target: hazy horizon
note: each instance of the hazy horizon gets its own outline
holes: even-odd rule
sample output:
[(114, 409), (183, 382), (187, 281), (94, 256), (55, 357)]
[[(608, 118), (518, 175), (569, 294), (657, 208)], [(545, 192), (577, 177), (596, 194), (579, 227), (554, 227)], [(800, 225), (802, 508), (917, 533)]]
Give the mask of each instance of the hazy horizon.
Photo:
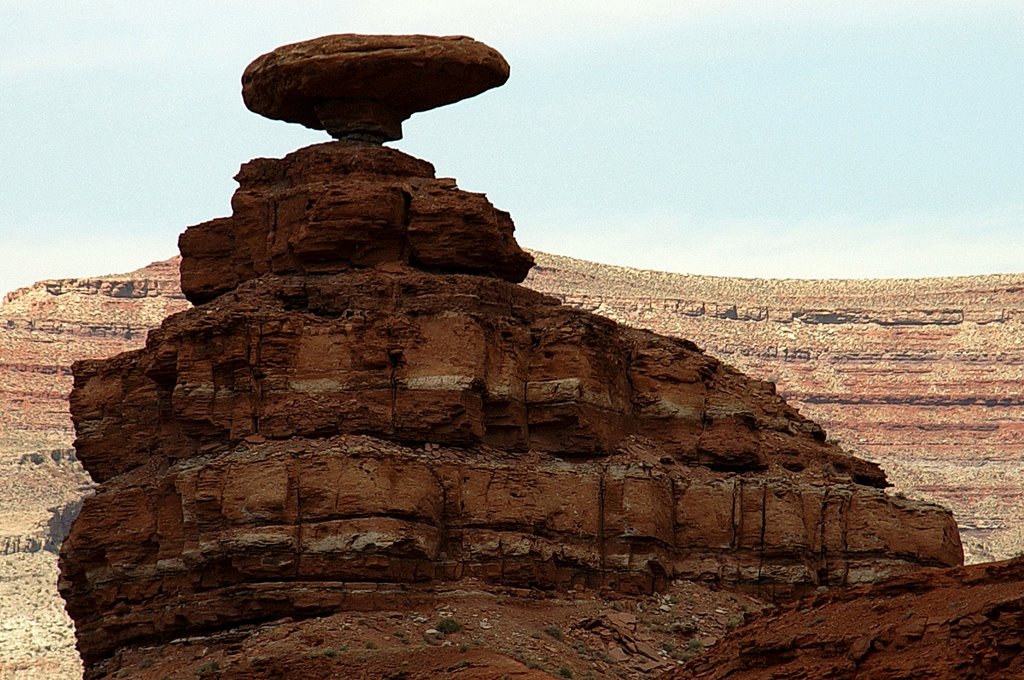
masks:
[(455, 176), (464, 189), (485, 192), (497, 207), (511, 212), (523, 247), (596, 262), (658, 271), (752, 278), (914, 278), (1024, 271), (1024, 130), (1020, 64), (1024, 62), (1024, 4), (1009, 0), (841, 3), (782, 0), (754, 5), (733, 0), (581, 2), (568, 7), (528, 0), (514, 6), (461, 0), (428, 7), (408, 0), (371, 6), (353, 2), (239, 3), (42, 2), (25, 5), (0, 0), (0, 87), (3, 91), (0, 186), (0, 295), (42, 279), (126, 272), (174, 255), (178, 234), (190, 225), (227, 214), (238, 165), (257, 156), (279, 156), (327, 136), (251, 114), (241, 103), (238, 78), (248, 61), (280, 44), (336, 32), (469, 34), (501, 50), (513, 67), (509, 84), (466, 102), (413, 116), (395, 147), (435, 164), (438, 176)]
[[(699, 274), (692, 272), (678, 272), (601, 262), (560, 253), (551, 253), (537, 249), (523, 247), (535, 254), (559, 257), (580, 261), (604, 267), (619, 268), (647, 272), (658, 275), (685, 276), (693, 276), (708, 279), (720, 278), (724, 279), (754, 281), (807, 283), (824, 282), (874, 282), (897, 281), (923, 281), (938, 280), (1006, 278), (1016, 280), (1024, 277), (1024, 270), (1012, 272), (995, 272), (980, 274), (952, 275), (916, 277), (844, 277), (822, 278), (731, 276), (719, 274)], [(108, 278), (126, 275), (149, 266), (173, 259), (177, 254), (168, 257), (147, 262), (123, 271), (95, 272), (71, 276), (46, 277), (22, 286), (18, 286), (9, 290), (0, 291), (0, 302), (6, 294), (30, 288), (39, 282), (56, 279), (71, 279)]]

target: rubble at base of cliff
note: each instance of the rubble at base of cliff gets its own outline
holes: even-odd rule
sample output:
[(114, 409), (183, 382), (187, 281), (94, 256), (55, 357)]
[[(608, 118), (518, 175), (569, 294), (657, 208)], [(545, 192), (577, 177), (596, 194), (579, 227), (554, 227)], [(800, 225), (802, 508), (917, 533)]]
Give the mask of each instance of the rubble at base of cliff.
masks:
[(671, 582), (661, 594), (636, 597), (579, 588), (546, 595), (529, 589), (500, 589), (469, 579), (426, 600), (413, 591), (393, 593), (402, 606), (338, 612), (327, 616), (298, 620), (285, 619), (241, 628), (225, 634), (199, 635), (180, 639), (159, 648), (127, 648), (107, 664), (112, 674), (116, 668), (143, 668), (154, 677), (215, 671), (220, 678), (343, 677), (367, 680), (392, 677), (420, 680), (435, 678), (652, 678), (698, 655), (766, 604), (753, 598), (684, 581)]

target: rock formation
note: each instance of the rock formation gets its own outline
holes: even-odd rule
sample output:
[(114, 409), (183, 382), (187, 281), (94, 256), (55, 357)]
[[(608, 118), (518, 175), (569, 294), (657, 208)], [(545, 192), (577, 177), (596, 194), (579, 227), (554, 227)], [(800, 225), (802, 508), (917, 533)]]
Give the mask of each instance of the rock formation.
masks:
[[(354, 136), (243, 165), (231, 216), (192, 227), (181, 237), (183, 291), (197, 307), (171, 317), (148, 337), (145, 348), (104, 361), (78, 361), (71, 401), (78, 455), (100, 487), (86, 502), (62, 549), (60, 588), (73, 618), (88, 679), (126, 673), (147, 678), (138, 649), (169, 649), (175, 639), (247, 640), (246, 658), (270, 659), (274, 636), (328, 635), (322, 621), (351, 610), (400, 611), (461, 593), (652, 593), (684, 578), (781, 598), (823, 586), (869, 582), (920, 567), (959, 564), (963, 555), (952, 517), (938, 506), (889, 497), (883, 471), (827, 443), (822, 429), (787, 406), (769, 383), (747, 378), (686, 342), (624, 327), (518, 285), (533, 261), (514, 241), (510, 216), (446, 179), (436, 179), (431, 164), (382, 146), (364, 129)], [(247, 103), (265, 89), (289, 93), (278, 64), (295, 62), (286, 79), (303, 82), (305, 55), (316, 55), (309, 82), (353, 77), (347, 59), (412, 44), (426, 56), (403, 62), (404, 78), (425, 79), (505, 62), (469, 39), (336, 36), (278, 49), (248, 67), (242, 88)], [(356, 128), (365, 101), (397, 106), (392, 98), (356, 88), (351, 109), (344, 88), (324, 92), (334, 130)], [(285, 654), (267, 661), (269, 677), (308, 676), (336, 663), (323, 657), (296, 666)], [(258, 677), (255, 662), (227, 670), (215, 660), (220, 677)], [(494, 669), (514, 662), (491, 658), (474, 677), (501, 677)]]
[(178, 281), (178, 258), (128, 273), (92, 278), (46, 280), (6, 294), (0, 307), (0, 457), (19, 457), (26, 452), (66, 448), (71, 441), (72, 427), (67, 406), (67, 394), (71, 387), (71, 363), (76, 359), (106, 357), (141, 346), (148, 331), (170, 314), (186, 308), (188, 304), (180, 292)]
[(83, 279), (50, 279), (6, 295), (0, 308), (0, 545), (44, 545), (53, 539), (45, 532), (51, 508), (78, 504), (82, 491), (92, 483), (70, 448), (73, 430), (66, 396), (72, 387), (71, 364), (76, 359), (107, 357), (142, 345), (147, 333), (171, 313), (188, 307), (178, 285), (177, 258), (130, 273)]
[(820, 595), (759, 616), (684, 669), (664, 676), (664, 680), (703, 679), (727, 680), (767, 680), (771, 678), (834, 678), (838, 680), (862, 678), (926, 678), (933, 680), (1015, 680), (1024, 676), (1024, 557), (1013, 561), (942, 570), (927, 570), (874, 585)]
[(1024, 274), (905, 280), (773, 280), (684, 275), (623, 268), (537, 253), (538, 264), (524, 285), (555, 296), (568, 305), (605, 315), (622, 323), (688, 339), (753, 376), (775, 382), (782, 397), (826, 428), (831, 438), (855, 454), (881, 464), (898, 491), (948, 506), (957, 518), (970, 562), (1005, 559), (1024, 550), (1024, 406), (1020, 386), (1024, 379)]
[(66, 395), (72, 387), (71, 364), (74, 359), (105, 357), (141, 346), (149, 329), (157, 326), (165, 316), (188, 306), (178, 287), (177, 259), (125, 274), (89, 278), (47, 280), (7, 294), (0, 305), (0, 623), (0, 678), (9, 670), (22, 679), (68, 680), (81, 677), (81, 666), (74, 649), (73, 631), (56, 587), (56, 550), (91, 481), (70, 449), (73, 433)]
[(367, 36), (344, 34), (311, 40), (282, 47), (255, 60), (242, 75), (244, 101), (251, 110), (269, 118), (298, 123), (314, 129), (327, 130), (335, 139), (380, 142), (401, 139), (401, 123), (412, 114), (456, 102), (503, 84), (509, 76), (509, 67), (502, 56), (492, 48), (464, 36), (439, 37), (418, 35), (396, 36)]

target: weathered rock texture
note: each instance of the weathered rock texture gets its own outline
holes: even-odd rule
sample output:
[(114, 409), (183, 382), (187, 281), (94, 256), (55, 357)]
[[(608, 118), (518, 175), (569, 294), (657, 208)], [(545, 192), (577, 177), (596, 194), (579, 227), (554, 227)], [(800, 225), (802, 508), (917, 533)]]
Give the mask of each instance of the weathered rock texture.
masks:
[(825, 426), (831, 438), (858, 455), (881, 464), (899, 491), (953, 508), (970, 561), (1005, 559), (1024, 550), (1024, 400), (1021, 385), (1024, 380), (1024, 274), (907, 280), (841, 280), (825, 281), (759, 280), (670, 274), (603, 265), (535, 252), (538, 263), (525, 285), (556, 296), (568, 305), (598, 313), (630, 325), (688, 339), (752, 375), (777, 383), (780, 394), (804, 414)]
[(325, 274), (398, 262), (438, 273), (459, 272), (497, 276), (516, 283), (524, 279), (534, 260), (514, 242), (510, 215), (493, 207), (484, 195), (460, 191), (452, 179), (435, 179), (433, 165), (388, 148), (364, 144), (341, 145), (330, 143), (300, 149), (282, 160), (258, 159), (245, 164), (236, 178), (240, 185), (232, 200), (233, 215), (192, 227), (181, 236), (181, 287), (190, 302), (202, 303), (237, 287), (241, 282), (266, 274)]
[(124, 648), (118, 652), (117, 664), (149, 678), (217, 677), (226, 680), (275, 680), (300, 677), (312, 680), (380, 680), (384, 678), (411, 680), (536, 680), (572, 677), (593, 680), (637, 680), (654, 677), (693, 656), (742, 620), (743, 614), (762, 605), (748, 596), (691, 582), (676, 581), (663, 593), (642, 596), (611, 593), (564, 592), (541, 597), (524, 589), (478, 590), (472, 579), (465, 579), (436, 594), (378, 592), (380, 604), (389, 594), (394, 608), (348, 609), (323, 617), (273, 621), (250, 627), (178, 639), (158, 647)]
[(874, 585), (834, 592), (760, 615), (718, 644), (705, 655), (690, 662), (685, 669), (665, 675), (663, 679), (767, 680), (773, 678), (854, 680), (874, 678), (948, 680), (1014, 680), (1024, 676), (1024, 558), (1011, 561), (944, 570), (927, 570)]
[(189, 306), (178, 288), (177, 258), (130, 273), (84, 279), (52, 279), (6, 294), (0, 307), (0, 622), (0, 678), (66, 680), (81, 677), (81, 665), (75, 653), (71, 625), (56, 589), (56, 558), (47, 552), (56, 550), (91, 481), (69, 447), (74, 436), (66, 397), (72, 385), (71, 362), (79, 358), (100, 358), (141, 346), (147, 332), (166, 316)]
[(16, 458), (29, 451), (66, 448), (73, 434), (67, 406), (67, 395), (72, 383), (70, 364), (77, 359), (106, 357), (141, 346), (148, 331), (170, 314), (188, 307), (178, 284), (178, 257), (130, 273), (82, 279), (62, 279), (46, 280), (6, 294), (0, 307), (0, 451), (7, 451)]
[(666, 588), (673, 579), (694, 579), (782, 598), (819, 586), (869, 582), (925, 565), (959, 564), (963, 557), (952, 516), (938, 506), (888, 497), (882, 470), (827, 444), (822, 430), (785, 404), (769, 383), (747, 378), (683, 341), (628, 328), (517, 285), (531, 262), (512, 239), (512, 221), (481, 197), (434, 178), (430, 165), (390, 149), (356, 142), (335, 142), (243, 165), (232, 217), (193, 227), (182, 238), (182, 288), (197, 307), (171, 317), (149, 335), (145, 348), (105, 361), (78, 361), (71, 401), (78, 455), (97, 483), (62, 549), (60, 587), (75, 623), (88, 678), (142, 670), (122, 665), (123, 650), (289, 618), (303, 620), (355, 609), (397, 608), (463, 582), (484, 590), (518, 588), (557, 593), (578, 587), (641, 594)]
[(339, 139), (351, 138), (378, 141), (401, 139), (401, 123), (412, 114), (459, 101), (503, 84), (509, 77), (509, 66), (502, 56), (492, 48), (465, 36), (373, 35), (339, 34), (283, 46), (259, 58), (247, 67), (242, 78), (243, 99), (250, 110), (268, 117), (327, 131)]
[(188, 307), (177, 285), (176, 259), (127, 274), (87, 279), (48, 280), (6, 295), (0, 309), (0, 471), (0, 549), (41, 549), (48, 542), (49, 509), (77, 503), (90, 481), (69, 446), (73, 433), (66, 399), (72, 383), (71, 364), (75, 359), (106, 357), (142, 345), (147, 332), (170, 313)]

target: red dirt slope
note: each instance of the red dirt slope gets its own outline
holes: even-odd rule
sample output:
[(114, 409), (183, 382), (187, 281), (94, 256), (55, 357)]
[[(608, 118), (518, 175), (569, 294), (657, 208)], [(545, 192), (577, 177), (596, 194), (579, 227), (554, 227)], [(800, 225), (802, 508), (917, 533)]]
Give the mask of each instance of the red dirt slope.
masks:
[(715, 646), (708, 654), (663, 677), (667, 680), (701, 679), (766, 680), (770, 678), (932, 680), (999, 679), (1024, 678), (1024, 557), (1009, 561), (943, 570), (928, 570), (876, 584), (813, 597), (757, 617)]

